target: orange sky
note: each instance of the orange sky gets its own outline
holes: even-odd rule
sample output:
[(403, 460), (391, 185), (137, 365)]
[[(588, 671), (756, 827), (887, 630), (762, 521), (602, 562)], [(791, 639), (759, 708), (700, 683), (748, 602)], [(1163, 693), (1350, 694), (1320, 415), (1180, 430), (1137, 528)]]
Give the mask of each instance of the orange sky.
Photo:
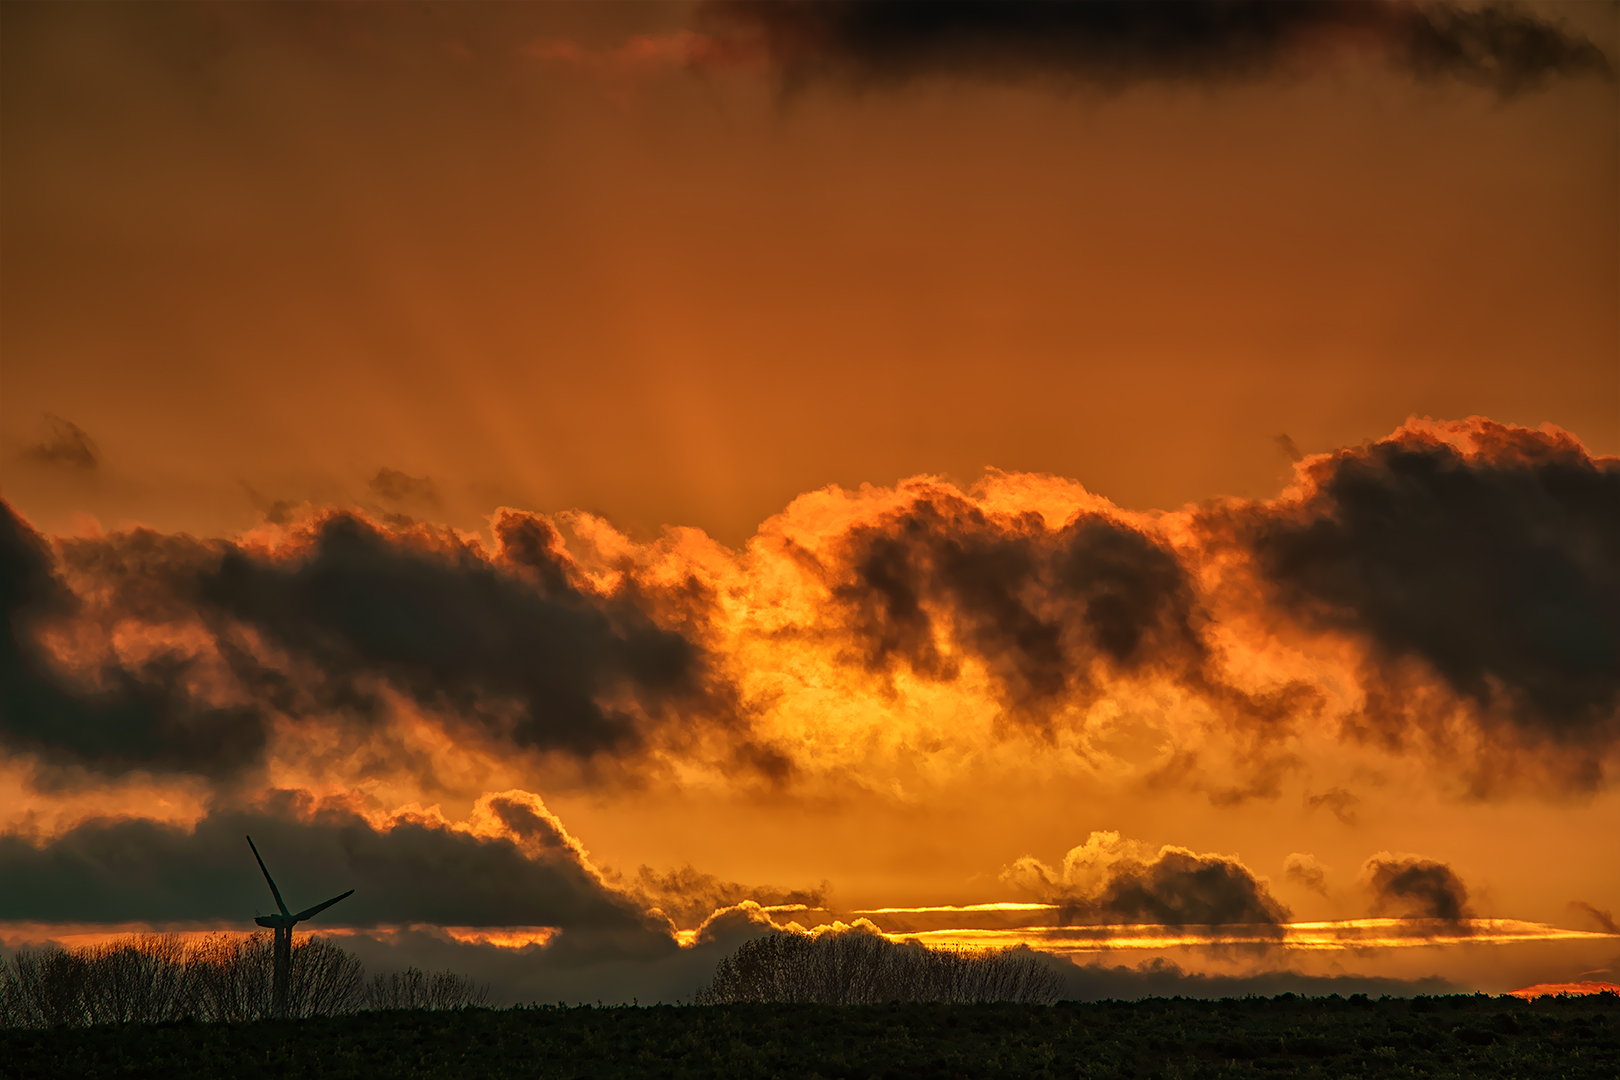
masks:
[[(422, 829), (423, 844), (504, 845), (616, 934), (658, 905), (688, 932), (713, 908), (802, 894), (846, 922), (865, 908), (1051, 899), (1122, 923), (1121, 874), (1169, 874), (1171, 844), (1308, 921), (1426, 915), (1460, 881), (1470, 917), (1612, 934), (1620, 877), (1593, 845), (1620, 831), (1613, 643), (1620, 611), (1612, 499), (1620, 450), (1620, 105), (1613, 76), (1578, 67), (1512, 91), (1421, 70), (1330, 23), (1242, 76), (1042, 68), (866, 70), (855, 46), (747, 36), (750, 8), (565, 4), (0, 6), (0, 494), (26, 525), (4, 552), (57, 599), (16, 601), (14, 690), (24, 702), (0, 747), (0, 855), (38, 877), (0, 887), (0, 922), (34, 923), (86, 821), (282, 822), (289, 865), (302, 828)], [(1583, 939), (1250, 958), (1180, 945), (1161, 952), (1190, 971), (1447, 978), (1472, 988), (1615, 977), (1620, 940)], [(1578, 3), (1534, 8), (1546, 26), (1620, 56), (1620, 8)], [(526, 907), (376, 911), (354, 925), (517, 926)], [(1481, 503), (1435, 482), (1433, 530), (1399, 463), (1420, 458), (1478, 485)], [(1064, 854), (1112, 831), (1126, 868), (1068, 877)], [(1139, 652), (1109, 645), (1108, 605), (1145, 603), (1152, 593)], [(419, 617), (472, 631), (428, 654), (387, 634)], [(1402, 513), (1393, 541), (1355, 499), (1360, 476)], [(555, 816), (525, 832), (489, 800), (513, 790)], [(219, 919), (150, 912), (64, 915), (74, 925)], [(583, 679), (532, 673), (577, 646)], [(139, 712), (160, 681), (190, 713)], [(1315, 546), (1309, 522), (1346, 524), (1338, 548)], [(1379, 885), (1379, 853), (1423, 885)]]
[[(1578, 78), (1506, 101), (1469, 86), (1421, 83), (1349, 58), (1314, 74), (1223, 87), (1142, 85), (1117, 91), (926, 81), (887, 93), (818, 86), (784, 99), (761, 73), (652, 68), (619, 78), (523, 54), (532, 42), (575, 37), (602, 48), (689, 21), (680, 7), (534, 5), (24, 10), (6, 16), (3, 395), (0, 430), (14, 448), (38, 441), (46, 411), (83, 427), (106, 457), (93, 479), (5, 464), (6, 489), (44, 528), (69, 529), (73, 512), (213, 533), (252, 523), (248, 484), (268, 501), (358, 499), (382, 466), (433, 480), (447, 516), (468, 527), (495, 505), (590, 509), (640, 529), (687, 523), (735, 544), (802, 490), (941, 472), (971, 480), (985, 466), (1062, 474), (1135, 509), (1275, 490), (1287, 464), (1274, 435), (1314, 452), (1386, 432), (1412, 413), (1563, 425), (1606, 454), (1620, 449), (1614, 84)], [(1577, 4), (1560, 14), (1612, 46), (1613, 9)]]

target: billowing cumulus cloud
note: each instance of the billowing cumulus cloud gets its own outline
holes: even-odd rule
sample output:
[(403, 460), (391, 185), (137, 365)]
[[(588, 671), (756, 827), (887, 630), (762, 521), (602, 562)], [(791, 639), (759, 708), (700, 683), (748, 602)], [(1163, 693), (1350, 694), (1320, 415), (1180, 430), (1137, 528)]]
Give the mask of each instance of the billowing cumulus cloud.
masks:
[(1268, 885), (1235, 858), (1166, 845), (1154, 852), (1142, 844), (1121, 839), (1116, 832), (1093, 832), (1085, 844), (1071, 849), (1056, 869), (1029, 857), (1018, 860), (1003, 874), (1003, 880), (1046, 901), (1061, 904), (1069, 921), (1150, 923), (1171, 926), (1240, 924), (1277, 926), (1289, 918), (1289, 910), (1271, 895)]
[[(1443, 722), (1448, 712), (1410, 708), (1422, 695), (1402, 694), (1402, 677), (1414, 664), (1472, 707), (1479, 724), (1508, 741), (1583, 748), (1611, 746), (1620, 734), (1620, 513), (1620, 460), (1591, 457), (1571, 435), (1478, 421), (1409, 425), (1387, 439), (1309, 459), (1300, 466), (1301, 496), (1255, 507), (1241, 525), (1275, 606), (1309, 627), (1352, 635), (1368, 644), (1372, 657), (1363, 677), (1369, 695), (1362, 721), (1376, 735), (1398, 745), (1410, 730)], [(1586, 785), (1600, 782), (1595, 756), (1578, 760)]]
[(1373, 895), (1374, 913), (1458, 921), (1472, 916), (1465, 884), (1447, 864), (1412, 856), (1398, 856), (1383, 852), (1369, 858), (1361, 871)]
[(1247, 719), (1276, 722), (1311, 700), (1308, 690), (1297, 685), (1268, 696), (1254, 697), (1221, 683), (1202, 629), (1207, 620), (1189, 572), (1168, 544), (1121, 519), (1082, 511), (1055, 529), (1038, 513), (993, 513), (948, 491), (924, 490), (904, 508), (850, 529), (827, 571), (835, 604), (841, 607), (865, 666), (881, 670), (898, 664), (927, 679), (950, 680), (959, 675), (959, 656), (974, 655), (992, 673), (1012, 714), (1042, 721), (1059, 704), (1093, 701), (1115, 679), (1167, 679), (1216, 700), (1220, 706)]
[[(652, 759), (785, 785), (813, 775), (873, 775), (873, 752), (923, 745), (981, 754), (986, 743), (1028, 739), (1150, 786), (1205, 792), (1218, 807), (1275, 797), (1309, 766), (1302, 739), (1346, 739), (1373, 752), (1422, 758), (1485, 794), (1517, 787), (1553, 792), (1602, 788), (1620, 733), (1620, 462), (1590, 455), (1571, 435), (1475, 421), (1411, 423), (1383, 440), (1299, 461), (1294, 486), (1272, 501), (1223, 501), (1168, 514), (1129, 513), (1058, 478), (994, 474), (972, 489), (921, 477), (889, 490), (811, 492), (767, 523), (745, 551), (728, 551), (692, 529), (640, 544), (587, 515), (562, 515), (574, 548), (547, 516), (500, 509), (485, 539), (423, 524), (378, 522), (354, 511), (320, 510), (231, 539), (205, 540), (142, 529), (47, 542), (6, 506), (0, 520), (4, 584), (0, 744), (39, 763), (42, 783), (146, 772), (190, 774), (237, 786), (277, 761), (371, 755), (350, 770), (433, 773), (443, 755), (430, 747), (407, 755), (397, 725), (427, 723), (445, 742), (516, 762), (537, 754), (640, 773)], [(1361, 797), (1341, 780), (1307, 783), (1304, 802), (1355, 826)], [(1155, 734), (1129, 762), (1108, 725), (1127, 721)], [(470, 774), (458, 789), (470, 798), (487, 782)], [(928, 719), (959, 704), (959, 721)]]
[(1054, 533), (1035, 514), (996, 519), (964, 500), (922, 497), (903, 511), (852, 531), (846, 542), (847, 565), (833, 591), (849, 608), (850, 622), (865, 647), (865, 661), (876, 668), (898, 660), (927, 677), (950, 677), (955, 667), (938, 649), (942, 635), (986, 659), (1014, 706), (1029, 706), (1091, 688), (1093, 669), (1104, 666), (1125, 673), (1164, 668), (1179, 677), (1202, 669), (1207, 651), (1195, 628), (1196, 598), (1177, 557), (1143, 533), (1099, 515), (1083, 514)]
[(586, 594), (570, 582), (551, 527), (541, 519), (507, 512), (493, 526), (500, 549), (493, 558), (452, 536), (417, 533), (391, 534), (354, 516), (336, 515), (318, 525), (301, 557), (261, 555), (237, 547), (224, 553), (216, 568), (196, 583), (203, 603), (315, 663), (328, 686), (350, 690), (364, 673), (379, 676), (423, 700), (457, 706), (459, 712), (501, 726), (516, 745), (582, 753), (627, 746), (639, 736), (632, 714), (600, 703), (614, 688), (625, 688), (655, 709), (659, 696), (696, 692), (699, 658), (684, 637), (658, 628), (633, 605)]
[[(85, 603), (62, 582), (49, 544), (0, 501), (0, 714), (0, 741), (11, 750), (42, 754), (48, 761), (80, 765), (114, 773), (136, 768), (214, 773), (242, 769), (258, 759), (265, 744), (265, 715), (250, 703), (210, 704), (194, 700), (188, 687), (197, 659), (178, 649), (158, 649), (136, 660), (102, 655), (89, 664), (83, 678), (64, 677), (31, 630), (42, 621), (72, 619), (83, 614)], [(180, 560), (201, 550), (192, 542), (145, 535), (141, 555), (157, 551)], [(162, 585), (143, 578), (132, 584), (131, 593), (162, 594)], [(148, 609), (162, 604), (161, 596), (141, 595), (131, 599)]]
[[(1347, 0), (1276, 4), (1265, 0), (1055, 0), (954, 0), (923, 4), (881, 0), (713, 0), (701, 12), (719, 36), (757, 37), (761, 49), (792, 80), (839, 75), (863, 84), (891, 84), (923, 77), (967, 78), (1009, 81), (1052, 79), (1113, 86), (1151, 80), (1207, 83), (1257, 79), (1304, 69), (1339, 51), (1370, 53), (1416, 78), (1453, 79), (1511, 94), (1540, 86), (1553, 78), (1586, 75), (1612, 77), (1612, 64), (1595, 44), (1531, 8), (1494, 3), (1478, 6)], [(693, 58), (733, 57), (736, 47), (726, 51), (711, 47)]]
[(492, 520), (493, 551), (443, 529), (386, 527), (349, 513), (326, 514), (265, 541), (203, 541), (140, 530), (49, 545), (7, 506), (0, 518), (0, 571), (5, 581), (4, 708), (0, 742), (49, 763), (115, 774), (137, 768), (229, 776), (259, 765), (275, 722), (318, 717), (363, 727), (383, 714), (385, 689), (453, 717), (469, 734), (526, 750), (555, 751), (581, 758), (637, 751), (648, 730), (691, 706), (710, 722), (724, 722), (727, 705), (707, 683), (701, 651), (681, 633), (657, 626), (634, 595), (596, 590), (577, 579), (554, 528), (544, 518), (507, 511)]

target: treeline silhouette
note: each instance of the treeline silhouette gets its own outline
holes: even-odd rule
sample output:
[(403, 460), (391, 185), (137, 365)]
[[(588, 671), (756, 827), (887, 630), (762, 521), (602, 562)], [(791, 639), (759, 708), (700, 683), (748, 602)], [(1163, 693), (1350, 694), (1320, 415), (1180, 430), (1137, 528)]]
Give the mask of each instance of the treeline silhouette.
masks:
[[(246, 1021), (271, 1016), (272, 937), (264, 933), (236, 936), (221, 933), (189, 942), (174, 934), (137, 935), (83, 948), (22, 949), (0, 966), (0, 1028), (54, 1028), (106, 1023), (155, 1022), (190, 1018), (202, 1021)], [(449, 972), (427, 973), (415, 968), (367, 980), (360, 959), (325, 937), (307, 936), (292, 947), (289, 1016), (300, 1018), (389, 1009), (450, 1009), (487, 1004), (489, 987)]]
[(816, 936), (783, 932), (748, 941), (719, 963), (711, 982), (694, 994), (694, 1004), (711, 1005), (753, 1002), (849, 1005), (900, 1002), (978, 1003), (982, 1002), (1051, 1003), (1060, 997), (1065, 985), (1061, 973), (1026, 949), (982, 950), (928, 948), (916, 942), (896, 943), (871, 932), (853, 930)]

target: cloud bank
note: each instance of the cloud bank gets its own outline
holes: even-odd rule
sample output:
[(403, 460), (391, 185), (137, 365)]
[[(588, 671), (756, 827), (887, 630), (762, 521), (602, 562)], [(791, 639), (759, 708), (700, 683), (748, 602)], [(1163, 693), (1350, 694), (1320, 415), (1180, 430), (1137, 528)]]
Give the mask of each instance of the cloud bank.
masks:
[[(1342, 0), (1295, 4), (1248, 0), (1160, 0), (1147, 4), (1123, 0), (954, 0), (925, 4), (878, 0), (711, 0), (700, 13), (723, 42), (730, 34), (754, 42), (791, 83), (832, 76), (865, 86), (893, 85), (927, 77), (1017, 82), (1043, 80), (1119, 87), (1146, 81), (1212, 83), (1254, 80), (1304, 71), (1341, 52), (1369, 54), (1414, 78), (1457, 80), (1511, 96), (1569, 76), (1613, 77), (1613, 65), (1598, 46), (1530, 7)], [(740, 50), (735, 46), (694, 54), (694, 59), (731, 58)]]
[(0, 510), (0, 579), (4, 582), (0, 668), (5, 674), (0, 743), (52, 765), (111, 776), (137, 769), (201, 774), (225, 781), (262, 765), (274, 725), (318, 716), (365, 729), (385, 713), (384, 688), (449, 718), (459, 731), (519, 748), (573, 755), (629, 754), (683, 709), (700, 705), (704, 723), (726, 723), (726, 703), (709, 691), (700, 647), (680, 633), (657, 626), (633, 594), (599, 592), (577, 578), (552, 524), (537, 516), (503, 511), (492, 523), (495, 542), (488, 550), (441, 529), (388, 526), (345, 511), (324, 514), (265, 543), (202, 540), (141, 530), (50, 545), (8, 506)]
[[(993, 473), (975, 490), (921, 477), (890, 490), (813, 492), (764, 525), (746, 551), (730, 552), (690, 529), (637, 545), (591, 517), (497, 510), (484, 537), (331, 509), (229, 540), (139, 530), (48, 541), (7, 506), (0, 510), (1, 745), (57, 785), (134, 773), (193, 775), (230, 789), (299, 754), (315, 769), (345, 754), (367, 768), (434, 774), (435, 753), (401, 749), (406, 721), (510, 761), (563, 760), (632, 777), (682, 762), (786, 786), (853, 761), (837, 727), (803, 728), (812, 683), (857, 726), (906, 713), (906, 701), (985, 700), (996, 738), (1082, 746), (1119, 702), (1183, 701), (1159, 721), (1175, 752), (1152, 766), (1162, 784), (1204, 785), (1218, 804), (1275, 796), (1310, 731), (1401, 757), (1422, 753), (1475, 790), (1599, 790), (1609, 783), (1620, 723), (1620, 462), (1592, 456), (1570, 434), (1474, 421), (1412, 423), (1384, 439), (1299, 461), (1294, 486), (1272, 501), (1222, 501), (1163, 515), (1127, 512), (1058, 479)], [(1359, 795), (1337, 784), (1309, 799), (1354, 827)], [(978, 740), (985, 732), (944, 728), (934, 738)], [(1225, 754), (1226, 788), (1207, 772)]]

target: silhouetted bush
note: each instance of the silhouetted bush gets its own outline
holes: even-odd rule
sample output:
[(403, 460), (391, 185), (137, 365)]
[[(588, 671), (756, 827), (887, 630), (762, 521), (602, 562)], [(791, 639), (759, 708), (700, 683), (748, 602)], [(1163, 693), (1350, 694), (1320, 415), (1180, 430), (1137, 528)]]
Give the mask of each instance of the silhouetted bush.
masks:
[(152, 1022), (179, 1019), (192, 1013), (193, 993), (184, 942), (176, 935), (141, 935), (76, 951), (87, 964), (82, 992), (84, 1010), (88, 1023)]
[[(192, 1018), (204, 1021), (244, 1021), (270, 1017), (273, 946), (271, 934), (259, 933), (241, 937), (219, 933), (187, 944), (179, 935), (139, 935), (78, 949), (22, 949), (0, 967), (0, 1028), (53, 1028), (105, 1023), (154, 1022)], [(372, 994), (359, 959), (326, 937), (307, 936), (293, 945), (288, 1015), (297, 1018), (343, 1015), (365, 1007)], [(489, 990), (447, 973), (423, 977), (426, 990), (405, 995), (407, 1000), (387, 1008), (445, 1008), (485, 1001)]]
[(365, 1007), (371, 1010), (406, 1009), (446, 1010), (487, 1005), (490, 987), (449, 971), (431, 973), (412, 967), (404, 971), (387, 975), (377, 974), (365, 989), (364, 997)]
[(231, 1022), (256, 1019), (270, 1016), (273, 967), (272, 935), (261, 933), (241, 937), (221, 933), (194, 943), (188, 958), (193, 1007), (198, 1018)]
[(8, 1026), (47, 1028), (79, 1025), (89, 1022), (84, 993), (90, 966), (84, 957), (57, 948), (35, 952), (21, 949), (7, 966), (7, 977), (3, 988)]
[(293, 945), (288, 1015), (296, 1018), (337, 1015), (353, 1012), (361, 1007), (364, 987), (364, 968), (358, 958), (324, 937), (308, 937)]
[(1058, 1000), (1063, 988), (1063, 977), (1039, 957), (1025, 949), (993, 950), (932, 949), (915, 942), (896, 943), (870, 931), (854, 930), (813, 936), (791, 933), (774, 934), (747, 942), (718, 964), (711, 984), (696, 991), (695, 1005), (758, 1002), (848, 1005), (899, 1002), (975, 1003), (980, 1002), (1048, 1003)]

